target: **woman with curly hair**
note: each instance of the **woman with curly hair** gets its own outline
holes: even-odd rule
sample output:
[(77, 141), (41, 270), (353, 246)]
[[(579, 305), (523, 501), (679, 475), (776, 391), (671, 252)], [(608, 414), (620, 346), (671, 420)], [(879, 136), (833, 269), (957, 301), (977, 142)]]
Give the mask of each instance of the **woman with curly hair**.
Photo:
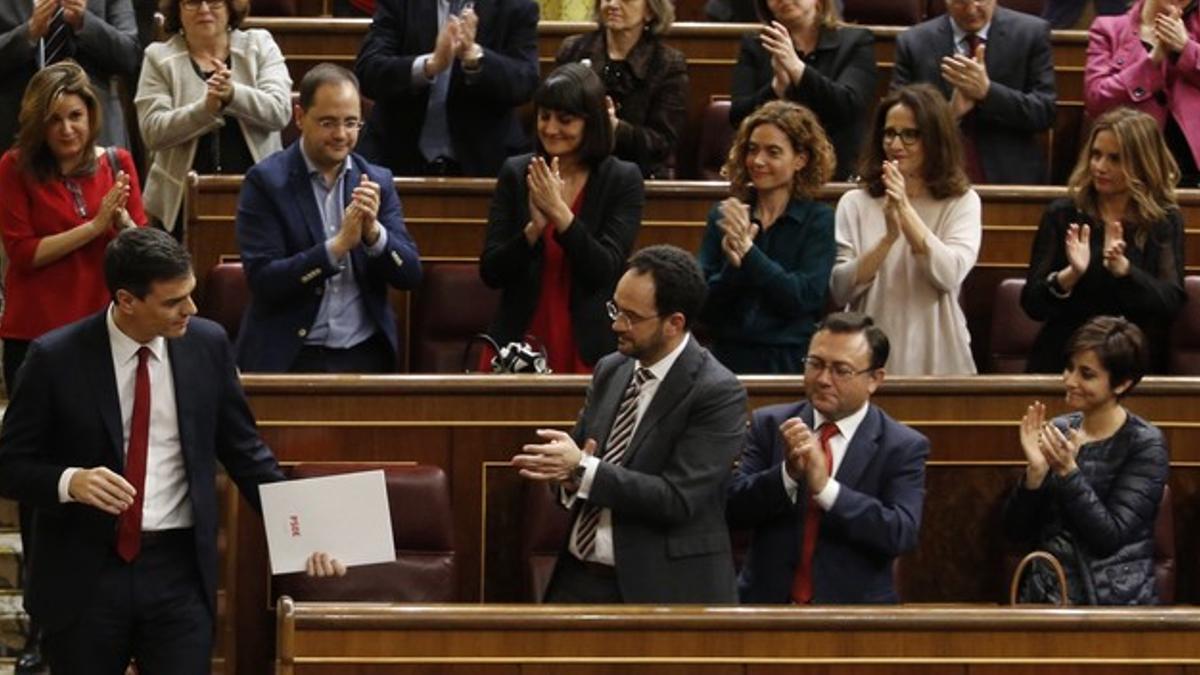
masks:
[(1067, 361), (1065, 347), (1071, 334), (1091, 317), (1104, 314), (1125, 316), (1138, 325), (1147, 336), (1151, 359), (1150, 372), (1165, 372), (1167, 355), (1166, 341), (1169, 327), (1186, 299), (1183, 283), (1183, 220), (1174, 195), (1179, 171), (1153, 116), (1121, 107), (1099, 117), (1082, 149), (1069, 182), (1069, 197), (1049, 203), (1035, 238), (1021, 303), (1028, 316), (1045, 323), (1032, 348), (1026, 367), (1030, 373), (1061, 373)]
[(732, 196), (711, 209), (699, 257), (710, 290), (703, 318), (713, 337), (712, 351), (723, 364), (736, 373), (802, 373), (809, 342), (826, 302), (826, 294), (835, 251), (832, 208), (814, 200), (817, 189), (830, 179), (835, 169), (835, 152), (815, 115), (808, 109), (787, 101), (770, 101), (742, 121), (722, 173), (730, 180)]
[(831, 292), (836, 305), (871, 315), (893, 344), (887, 367), (889, 374), (910, 375), (975, 374), (966, 320), (958, 301), (959, 288), (976, 261), (981, 241), (981, 203), (965, 176), (959, 131), (944, 95), (927, 83), (899, 88), (879, 104), (863, 158), (860, 187), (843, 195), (836, 214), (837, 261), (831, 276)]

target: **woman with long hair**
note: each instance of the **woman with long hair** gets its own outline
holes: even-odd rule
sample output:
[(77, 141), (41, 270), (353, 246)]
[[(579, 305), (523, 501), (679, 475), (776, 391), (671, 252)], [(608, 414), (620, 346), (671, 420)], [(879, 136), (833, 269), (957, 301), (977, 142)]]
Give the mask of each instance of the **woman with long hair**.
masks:
[(977, 259), (981, 238), (981, 202), (965, 176), (959, 131), (944, 95), (928, 84), (905, 86), (886, 97), (878, 107), (860, 170), (860, 187), (844, 194), (836, 211), (837, 259), (831, 277), (831, 294), (836, 305), (870, 315), (891, 339), (892, 351), (887, 367), (889, 374), (910, 375), (975, 374), (966, 321), (957, 299), (961, 285)]
[(1108, 605), (1155, 604), (1157, 600), (1154, 572), (1154, 523), (1169, 469), (1169, 458), (1163, 434), (1154, 425), (1128, 411), (1120, 402), (1132, 391), (1146, 370), (1147, 350), (1143, 334), (1135, 324), (1119, 317), (1099, 316), (1080, 326), (1070, 340), (1066, 366), (1062, 372), (1066, 405), (1072, 412), (1047, 422), (1045, 405), (1037, 401), (1028, 407), (1020, 424), (1020, 441), (1027, 467), (1004, 509), (1004, 528), (1009, 537), (1053, 554), (1064, 567), (1068, 588), (1060, 590), (1049, 571), (1035, 567), (1022, 581), (1019, 598), (1026, 602), (1053, 602), (1065, 595), (1071, 604)]
[(1104, 314), (1125, 316), (1138, 325), (1147, 336), (1151, 359), (1150, 372), (1166, 371), (1166, 341), (1170, 324), (1186, 299), (1183, 283), (1183, 218), (1176, 202), (1175, 188), (1178, 170), (1153, 117), (1124, 107), (1104, 114), (1093, 126), (1069, 180), (1069, 197), (1048, 204), (1033, 244), (1021, 305), (1031, 318), (1045, 322), (1033, 346), (1027, 364), (1028, 372), (1060, 372), (1065, 364), (1067, 340), (1074, 331), (1091, 317)]
[(642, 176), (636, 165), (612, 156), (613, 132), (604, 101), (605, 89), (598, 76), (586, 65), (571, 63), (557, 67), (535, 91), (537, 152), (508, 158), (501, 169), (490, 211), (484, 248), (480, 260), (480, 275), (487, 286), (502, 290), (500, 308), (488, 332), (501, 346), (530, 334), (546, 348), (550, 368), (556, 373), (587, 373), (600, 357), (616, 348), (607, 307), (638, 232), (644, 199)]
[(732, 196), (713, 207), (710, 212), (699, 257), (710, 291), (702, 319), (713, 337), (713, 354), (734, 373), (802, 373), (810, 339), (826, 303), (830, 274), (835, 258), (834, 221), (832, 208), (815, 200), (817, 190), (831, 177), (836, 156), (816, 116), (807, 108), (785, 101), (771, 101), (743, 120), (723, 171), (730, 181)]

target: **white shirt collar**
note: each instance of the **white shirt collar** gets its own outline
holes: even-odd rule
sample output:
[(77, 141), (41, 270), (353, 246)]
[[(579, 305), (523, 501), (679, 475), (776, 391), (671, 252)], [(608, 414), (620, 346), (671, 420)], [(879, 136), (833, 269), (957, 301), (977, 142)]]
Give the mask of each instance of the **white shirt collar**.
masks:
[[(847, 443), (852, 440), (858, 428), (864, 420), (869, 408), (870, 403), (868, 399), (859, 409), (843, 418), (835, 422), (841, 435), (846, 439)], [(819, 430), (822, 424), (829, 420), (821, 413), (814, 408), (814, 421), (813, 430)]]
[[(656, 363), (648, 367), (651, 372), (657, 381), (662, 381), (670, 370), (687, 345), (690, 339), (690, 332), (684, 334), (684, 336), (679, 345)], [(639, 359), (636, 365), (638, 368), (645, 367)]]
[(116, 310), (115, 305), (110, 303), (106, 316), (106, 321), (110, 342), (110, 346), (116, 363), (123, 364), (135, 358), (139, 347), (147, 346), (156, 360), (163, 361), (163, 351), (165, 347), (165, 339), (161, 336), (157, 336), (144, 345), (125, 334), (116, 324), (113, 317)]

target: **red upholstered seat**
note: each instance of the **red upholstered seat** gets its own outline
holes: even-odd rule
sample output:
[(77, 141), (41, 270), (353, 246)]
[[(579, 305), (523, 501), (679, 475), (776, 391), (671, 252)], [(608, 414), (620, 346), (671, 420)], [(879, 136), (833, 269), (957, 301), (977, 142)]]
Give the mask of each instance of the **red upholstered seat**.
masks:
[(1172, 497), (1169, 485), (1165, 485), (1156, 519), (1154, 535), (1155, 539), (1154, 568), (1156, 585), (1160, 604), (1170, 604), (1175, 601), (1177, 582), (1177, 562)]
[(347, 462), (343, 463), (307, 463), (296, 465), (291, 472), (292, 478), (304, 478), (378, 469), (385, 472), (397, 560), (396, 562), (350, 568), (345, 577), (333, 579), (311, 579), (302, 574), (281, 575), (274, 578), (272, 598), (287, 594), (297, 600), (316, 601), (443, 602), (459, 602), (455, 538), (448, 479), (440, 467)]
[(241, 321), (249, 301), (249, 291), (240, 262), (224, 262), (216, 265), (209, 272), (207, 277), (204, 297), (198, 311), (199, 315), (215, 321), (224, 327), (231, 342), (236, 340)]
[(1168, 373), (1175, 375), (1200, 375), (1200, 276), (1189, 276), (1184, 278), (1184, 285), (1187, 296), (1187, 300), (1176, 319), (1173, 325), (1169, 340)]
[[(423, 261), (421, 286), (413, 295), (410, 317), (410, 342), (412, 346), (410, 371), (416, 373), (443, 372), (463, 372), (463, 351), (473, 336), (486, 331), (498, 308), (499, 292), (485, 286), (480, 278), (477, 261)], [(471, 355), (466, 361), (468, 370), (476, 365), (481, 342), (477, 344)]]
[(701, 180), (721, 180), (720, 170), (727, 158), (729, 149), (734, 137), (734, 131), (729, 118), (731, 102), (727, 99), (711, 101), (705, 111), (703, 116), (699, 147), (697, 154), (696, 177)]
[(990, 331), (990, 351), (988, 361), (988, 372), (997, 373), (1021, 373), (1025, 371), (1025, 366), (1034, 341), (1043, 323), (1032, 320), (1024, 311), (1020, 305), (1020, 296), (1025, 282), (1024, 278), (1010, 278), (1002, 281), (997, 288), (994, 296), (992, 320)]
[(865, 25), (886, 25), (909, 26), (918, 23), (924, 19), (927, 7), (926, 0), (845, 0), (844, 4), (843, 15), (847, 21)]
[(525, 597), (532, 602), (542, 602), (547, 587), (559, 552), (564, 548), (570, 523), (570, 513), (558, 504), (556, 495), (542, 482), (526, 481), (524, 485), (524, 525), (521, 531), (521, 555), (525, 565)]

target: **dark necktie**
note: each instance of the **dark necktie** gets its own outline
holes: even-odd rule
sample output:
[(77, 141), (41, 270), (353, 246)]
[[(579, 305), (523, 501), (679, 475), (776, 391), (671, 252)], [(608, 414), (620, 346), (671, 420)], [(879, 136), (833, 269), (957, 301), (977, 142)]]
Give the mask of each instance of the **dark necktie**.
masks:
[[(973, 109), (959, 121), (963, 145), (964, 161), (964, 170), (973, 183), (978, 184), (986, 181), (980, 156), (975, 141), (977, 128), (976, 111)], [(976, 33), (968, 33), (964, 39), (967, 52), (966, 56), (973, 59), (979, 46), (987, 43)]]
[(143, 510), (143, 499), (147, 460), (151, 395), (147, 360), (150, 354), (149, 347), (141, 346), (137, 353), (138, 361), (129, 440), (125, 461), (124, 477), (137, 490), (133, 503), (119, 518), (118, 525), (117, 548), (118, 555), (127, 562), (133, 562), (140, 550)]
[[(624, 392), (603, 453), (599, 456), (599, 460), (622, 466), (637, 420), (638, 399), (644, 383), (655, 377), (648, 368), (638, 368)], [(576, 541), (580, 555), (585, 560), (593, 554), (595, 549), (595, 537), (599, 522), (601, 508), (585, 501), (580, 511), (576, 524)]]
[[(812, 598), (812, 566), (821, 518), (824, 512), (816, 502), (814, 493), (810, 492), (806, 509), (801, 554), (793, 581), (792, 600), (797, 604), (809, 604)], [(836, 423), (826, 422), (819, 428), (819, 441), (831, 478), (833, 474), (832, 452), (829, 443), (831, 438), (840, 433)]]
[(59, 7), (52, 18), (43, 41), (44, 67), (73, 56), (75, 51), (75, 37), (72, 27), (66, 22), (64, 9)]

